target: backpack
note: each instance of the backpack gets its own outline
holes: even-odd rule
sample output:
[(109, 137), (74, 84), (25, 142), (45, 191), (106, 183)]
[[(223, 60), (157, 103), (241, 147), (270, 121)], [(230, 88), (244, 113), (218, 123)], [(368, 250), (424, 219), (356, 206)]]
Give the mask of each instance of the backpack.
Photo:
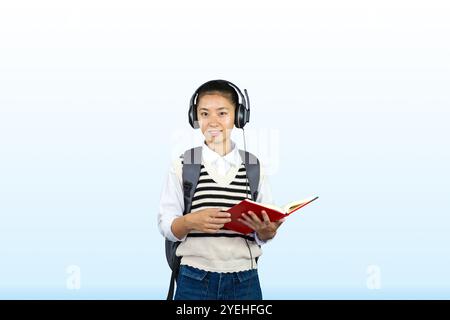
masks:
[[(199, 179), (201, 167), (202, 146), (187, 150), (179, 157), (183, 159), (182, 175), (183, 187), (184, 209), (183, 215), (189, 213), (196, 188)], [(260, 163), (256, 156), (246, 151), (239, 150), (241, 157), (244, 161), (247, 176), (251, 194), (251, 200), (256, 201), (258, 194), (258, 189), (260, 177)], [(174, 285), (177, 278), (180, 265), (181, 257), (176, 256), (176, 251), (181, 241), (174, 242), (167, 239), (165, 241), (165, 249), (167, 262), (172, 271), (167, 300), (172, 300), (174, 292)]]

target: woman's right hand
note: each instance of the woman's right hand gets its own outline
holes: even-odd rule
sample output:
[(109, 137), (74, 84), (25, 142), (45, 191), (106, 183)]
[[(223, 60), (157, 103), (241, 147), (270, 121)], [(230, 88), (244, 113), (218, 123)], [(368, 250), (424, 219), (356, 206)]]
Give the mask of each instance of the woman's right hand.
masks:
[(230, 213), (223, 211), (219, 208), (207, 208), (198, 211), (189, 213), (185, 217), (186, 221), (186, 225), (189, 230), (195, 230), (207, 233), (215, 233), (223, 227), (225, 223), (231, 222)]

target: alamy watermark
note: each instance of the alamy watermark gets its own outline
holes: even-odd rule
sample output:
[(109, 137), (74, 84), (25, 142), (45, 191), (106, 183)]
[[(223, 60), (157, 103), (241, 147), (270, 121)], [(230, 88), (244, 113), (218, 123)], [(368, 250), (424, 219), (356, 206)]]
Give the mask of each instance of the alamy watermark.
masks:
[(368, 274), (366, 281), (366, 285), (369, 290), (377, 290), (381, 289), (381, 268), (377, 265), (369, 265), (366, 270), (367, 276)]
[(71, 265), (66, 267), (66, 273), (68, 276), (66, 280), (66, 288), (70, 290), (77, 290), (81, 289), (81, 269), (79, 266), (75, 265)]
[[(245, 129), (245, 143), (247, 151), (253, 153), (260, 161), (265, 174), (269, 176), (277, 173), (280, 166), (280, 130), (271, 128), (261, 128), (257, 129)], [(186, 150), (193, 147), (202, 145), (205, 139), (200, 130), (193, 131), (192, 129), (179, 129), (172, 131), (170, 139), (171, 153), (170, 155), (171, 159), (176, 159)], [(231, 134), (231, 140), (235, 142), (238, 148), (244, 150), (244, 142), (242, 130), (234, 128)]]

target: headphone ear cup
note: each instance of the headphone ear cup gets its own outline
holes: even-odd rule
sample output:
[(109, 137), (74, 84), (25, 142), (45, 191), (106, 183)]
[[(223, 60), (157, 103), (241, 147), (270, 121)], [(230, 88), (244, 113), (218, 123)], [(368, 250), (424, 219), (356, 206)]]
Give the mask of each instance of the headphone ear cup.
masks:
[(189, 125), (190, 124), (192, 128), (196, 129), (200, 127), (198, 123), (197, 114), (197, 106), (195, 102), (195, 97), (196, 99), (198, 89), (197, 89), (192, 96), (190, 100), (188, 114)]
[(245, 111), (246, 111), (243, 105), (239, 103), (235, 111), (235, 124), (236, 128), (243, 128), (246, 122), (245, 121)]
[(190, 124), (192, 128), (197, 129), (200, 127), (198, 123), (197, 115), (196, 114), (196, 106), (192, 105), (190, 105), (188, 113), (188, 117), (189, 123)]
[(190, 124), (193, 129), (194, 127), (193, 111), (193, 107), (191, 104), (188, 111), (188, 116), (189, 124)]

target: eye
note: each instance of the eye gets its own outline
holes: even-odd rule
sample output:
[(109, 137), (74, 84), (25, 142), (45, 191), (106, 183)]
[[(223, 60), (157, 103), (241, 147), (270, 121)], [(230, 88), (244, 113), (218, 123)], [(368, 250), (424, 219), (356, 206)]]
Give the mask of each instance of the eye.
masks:
[(202, 112), (199, 114), (203, 117), (206, 117), (207, 116), (207, 112)]
[(227, 115), (227, 112), (220, 112), (220, 115)]

